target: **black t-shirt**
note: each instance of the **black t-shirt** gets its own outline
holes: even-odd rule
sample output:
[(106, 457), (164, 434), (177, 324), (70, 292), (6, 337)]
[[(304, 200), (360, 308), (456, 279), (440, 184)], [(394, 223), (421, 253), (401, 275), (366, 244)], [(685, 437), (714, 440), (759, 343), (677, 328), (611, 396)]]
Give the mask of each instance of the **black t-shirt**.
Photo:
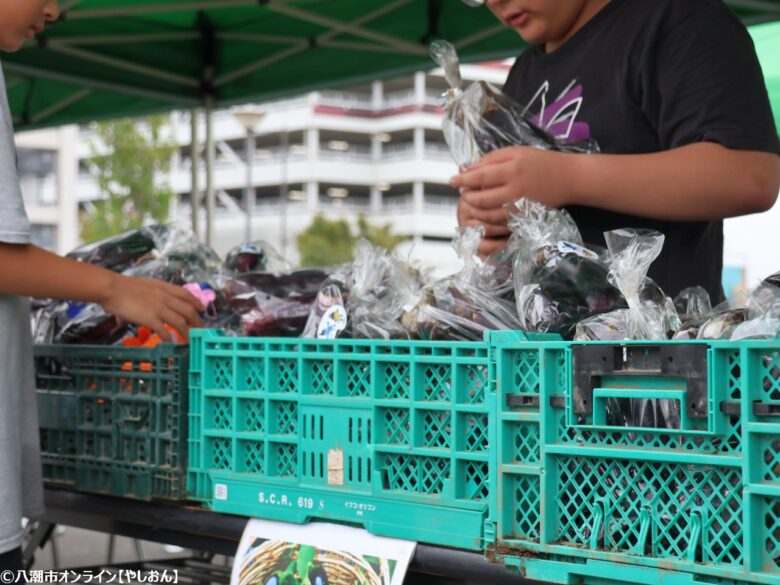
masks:
[[(719, 0), (613, 0), (558, 50), (546, 55), (541, 47), (531, 47), (516, 59), (504, 88), (505, 93), (524, 105), (540, 126), (555, 135), (573, 140), (594, 138), (603, 153), (620, 154), (654, 153), (702, 141), (718, 143), (729, 148), (780, 153), (780, 147), (764, 81), (751, 38), (738, 18)], [(655, 220), (581, 206), (567, 207), (578, 225), (586, 243), (604, 244), (603, 231), (626, 227), (655, 229), (666, 235), (663, 252), (650, 269), (650, 275), (671, 297), (687, 286), (704, 285), (716, 303), (722, 296), (721, 279), (723, 247), (723, 221), (679, 222)]]

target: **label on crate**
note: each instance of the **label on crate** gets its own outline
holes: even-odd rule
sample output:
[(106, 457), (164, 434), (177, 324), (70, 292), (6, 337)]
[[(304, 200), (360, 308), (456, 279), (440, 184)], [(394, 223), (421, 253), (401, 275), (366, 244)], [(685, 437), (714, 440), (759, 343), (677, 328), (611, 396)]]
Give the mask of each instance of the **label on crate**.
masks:
[(222, 500), (224, 501), (228, 499), (228, 486), (224, 484), (215, 484), (214, 489), (214, 498), (217, 500)]
[(344, 457), (343, 450), (339, 449), (332, 449), (328, 451), (328, 485), (335, 485), (340, 486), (344, 485)]
[(345, 329), (347, 325), (347, 313), (345, 308), (340, 305), (334, 305), (327, 310), (320, 321), (317, 331), (317, 339), (335, 339), (341, 331)]

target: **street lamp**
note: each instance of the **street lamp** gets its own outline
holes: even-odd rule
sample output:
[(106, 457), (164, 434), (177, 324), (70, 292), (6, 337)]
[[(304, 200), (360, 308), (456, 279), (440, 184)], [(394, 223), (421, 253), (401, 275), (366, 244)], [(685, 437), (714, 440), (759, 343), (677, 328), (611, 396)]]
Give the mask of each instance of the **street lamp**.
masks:
[(246, 131), (245, 149), (246, 169), (246, 184), (244, 193), (245, 227), (244, 242), (252, 242), (252, 220), (256, 202), (256, 192), (254, 187), (252, 174), (254, 161), (256, 128), (265, 116), (264, 112), (256, 108), (245, 108), (231, 112), (237, 121)]

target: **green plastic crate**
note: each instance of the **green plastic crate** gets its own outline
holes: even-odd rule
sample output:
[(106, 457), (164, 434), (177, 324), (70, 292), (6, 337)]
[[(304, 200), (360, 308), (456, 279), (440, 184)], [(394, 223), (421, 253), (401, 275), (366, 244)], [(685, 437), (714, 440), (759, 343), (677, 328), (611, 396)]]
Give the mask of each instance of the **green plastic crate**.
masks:
[[(498, 409), (491, 442), (496, 446), (490, 508), (488, 557), (514, 567), (529, 578), (562, 583), (600, 584), (614, 580), (634, 583), (688, 585), (699, 583), (780, 583), (780, 340), (731, 342), (538, 343), (504, 332), (493, 334)], [(680, 429), (632, 429), (611, 425), (604, 408), (607, 401), (642, 397), (675, 400), (683, 405)]]
[(43, 472), (46, 484), (87, 492), (107, 494), (147, 500), (152, 498), (179, 499), (186, 497), (186, 449), (188, 350), (186, 346), (165, 344), (153, 349), (93, 346), (55, 345), (35, 347), (36, 380)]
[(234, 338), (209, 330), (195, 330), (191, 335), (189, 470), (188, 487), (191, 496), (218, 511), (297, 523), (320, 519), (361, 525), (376, 534), (475, 550), (483, 549), (483, 527), (489, 493), (489, 347), (484, 343)]

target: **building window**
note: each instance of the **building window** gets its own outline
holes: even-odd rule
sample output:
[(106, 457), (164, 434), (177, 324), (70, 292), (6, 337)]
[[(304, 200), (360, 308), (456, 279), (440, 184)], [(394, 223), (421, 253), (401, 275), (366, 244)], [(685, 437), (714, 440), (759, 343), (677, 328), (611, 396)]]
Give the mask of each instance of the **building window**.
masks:
[(32, 243), (42, 248), (52, 251), (56, 250), (57, 231), (57, 227), (52, 225), (36, 224), (31, 224), (31, 235)]
[(17, 166), (20, 183), (25, 203), (32, 206), (40, 206), (55, 205), (57, 201), (56, 183), (55, 176), (56, 152), (49, 150), (22, 148), (17, 150)]

